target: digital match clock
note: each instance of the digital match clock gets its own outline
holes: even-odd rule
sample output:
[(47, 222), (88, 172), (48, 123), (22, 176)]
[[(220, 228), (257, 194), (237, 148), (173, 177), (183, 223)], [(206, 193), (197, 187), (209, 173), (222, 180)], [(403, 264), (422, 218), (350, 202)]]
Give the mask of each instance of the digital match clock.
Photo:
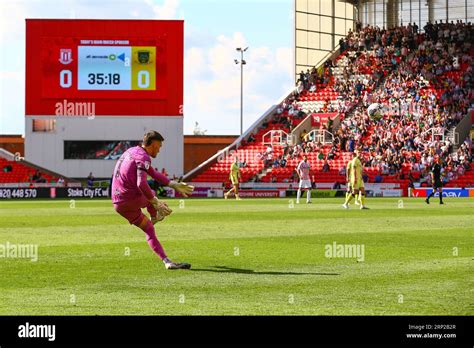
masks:
[[(156, 84), (155, 75), (156, 69), (156, 47), (106, 46), (78, 46), (78, 90), (156, 90)], [(66, 88), (73, 82), (70, 75), (66, 78), (61, 77), (60, 82), (61, 87)]]

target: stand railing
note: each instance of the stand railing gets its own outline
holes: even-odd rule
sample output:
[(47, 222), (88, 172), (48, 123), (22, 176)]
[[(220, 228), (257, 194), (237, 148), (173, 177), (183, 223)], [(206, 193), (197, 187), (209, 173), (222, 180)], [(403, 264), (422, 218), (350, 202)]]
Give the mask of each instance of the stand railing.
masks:
[(289, 134), (281, 130), (272, 130), (265, 133), (262, 137), (262, 141), (264, 145), (269, 145), (273, 147), (275, 145), (279, 145), (288, 144)]
[(314, 142), (324, 144), (322, 145), (332, 144), (334, 140), (334, 134), (326, 130), (315, 129), (315, 130), (310, 131), (307, 136), (310, 139)]

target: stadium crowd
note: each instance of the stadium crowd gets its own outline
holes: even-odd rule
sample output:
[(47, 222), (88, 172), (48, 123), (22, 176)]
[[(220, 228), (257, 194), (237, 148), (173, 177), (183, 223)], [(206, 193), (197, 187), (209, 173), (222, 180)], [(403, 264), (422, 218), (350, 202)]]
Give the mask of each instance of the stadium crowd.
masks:
[[(283, 155), (273, 158), (271, 151), (265, 155), (265, 167), (285, 166), (288, 160), (297, 158), (303, 153), (318, 152), (318, 159), (326, 161), (323, 169), (329, 171), (327, 160), (336, 159), (341, 151), (352, 151), (361, 144), (366, 155), (364, 166), (375, 168), (382, 174), (397, 175), (403, 178), (402, 169), (405, 165), (422, 181), (429, 181), (426, 171), (436, 156), (440, 156), (443, 160), (446, 181), (453, 179), (470, 169), (472, 160), (471, 145), (467, 139), (454, 153), (452, 141), (446, 137), (447, 132), (465, 116), (468, 109), (474, 106), (473, 77), (473, 48), (471, 43), (474, 38), (473, 25), (458, 21), (454, 23), (428, 23), (424, 28), (425, 33), (419, 33), (416, 24), (388, 29), (368, 26), (349, 33), (345, 39), (340, 41), (342, 57), (345, 61), (343, 65), (329, 61), (324, 64), (322, 69), (300, 73), (300, 87), (277, 108), (276, 121), (292, 130), (296, 119), (300, 120), (306, 117), (299, 103), (299, 95), (304, 91), (314, 92), (320, 87), (332, 87), (340, 96), (336, 108), (328, 100), (322, 112), (338, 111), (343, 119), (334, 139), (334, 144), (326, 157), (322, 152), (322, 145), (304, 133), (300, 143), (293, 146), (285, 146)], [(379, 104), (378, 112), (372, 115), (367, 112), (368, 106)]]
[[(463, 160), (454, 167), (451, 163), (455, 155), (451, 153), (453, 143), (444, 137), (448, 130), (459, 123), (473, 103), (471, 40), (473, 36), (472, 26), (459, 22), (455, 24), (434, 24), (432, 30), (450, 34), (444, 35), (419, 35), (408, 27), (392, 29), (401, 39), (401, 51), (392, 51), (399, 48), (395, 44), (389, 48), (392, 66), (381, 88), (365, 93), (362, 104), (357, 107), (353, 115), (344, 119), (338, 132), (337, 140), (341, 150), (352, 151), (352, 140), (361, 145), (368, 154), (365, 166), (378, 168), (383, 174), (393, 174), (400, 173), (404, 163), (411, 164), (414, 171), (424, 171), (432, 162), (435, 155), (440, 156), (444, 161), (447, 177), (454, 177), (454, 173), (460, 173), (460, 168), (469, 169), (471, 160), (470, 146), (467, 142), (460, 149)], [(369, 105), (374, 102), (384, 106), (377, 117), (371, 117), (366, 111)], [(367, 46), (375, 51), (380, 50), (384, 45), (377, 47), (378, 43), (373, 44), (369, 41)], [(458, 71), (465, 66), (464, 72), (449, 74), (454, 71)], [(418, 164), (421, 159), (426, 159), (426, 163)], [(373, 31), (367, 28), (363, 30)]]

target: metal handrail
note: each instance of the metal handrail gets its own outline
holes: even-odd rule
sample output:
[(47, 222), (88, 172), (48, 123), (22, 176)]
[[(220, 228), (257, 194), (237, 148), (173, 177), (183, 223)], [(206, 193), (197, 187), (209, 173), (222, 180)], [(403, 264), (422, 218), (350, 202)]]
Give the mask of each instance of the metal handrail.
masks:
[[(307, 136), (313, 134), (313, 139), (320, 138), (322, 137), (322, 144), (332, 144), (334, 140), (334, 134), (326, 130), (314, 129), (308, 133)], [(330, 141), (326, 141), (326, 135), (329, 134)]]
[[(270, 145), (273, 147), (274, 144), (278, 145), (282, 145), (288, 142), (289, 134), (282, 130), (270, 130), (262, 136), (262, 143), (265, 145)], [(280, 141), (276, 142), (273, 140), (275, 136), (279, 136)], [(265, 137), (269, 135), (271, 137), (269, 142), (265, 141)], [(286, 140), (283, 140), (285, 136)]]

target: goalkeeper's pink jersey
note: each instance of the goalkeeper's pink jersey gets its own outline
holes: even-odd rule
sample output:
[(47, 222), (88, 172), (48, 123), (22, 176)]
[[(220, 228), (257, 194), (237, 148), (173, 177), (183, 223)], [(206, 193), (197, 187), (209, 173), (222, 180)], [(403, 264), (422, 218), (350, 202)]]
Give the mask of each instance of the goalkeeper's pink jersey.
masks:
[(163, 185), (168, 185), (170, 181), (168, 178), (154, 169), (151, 164), (151, 158), (142, 146), (137, 146), (127, 150), (120, 158), (117, 163), (114, 172), (111, 195), (114, 204), (125, 202), (141, 197), (143, 195), (148, 199), (152, 199), (154, 195), (147, 182), (147, 175), (149, 175), (158, 182)]

